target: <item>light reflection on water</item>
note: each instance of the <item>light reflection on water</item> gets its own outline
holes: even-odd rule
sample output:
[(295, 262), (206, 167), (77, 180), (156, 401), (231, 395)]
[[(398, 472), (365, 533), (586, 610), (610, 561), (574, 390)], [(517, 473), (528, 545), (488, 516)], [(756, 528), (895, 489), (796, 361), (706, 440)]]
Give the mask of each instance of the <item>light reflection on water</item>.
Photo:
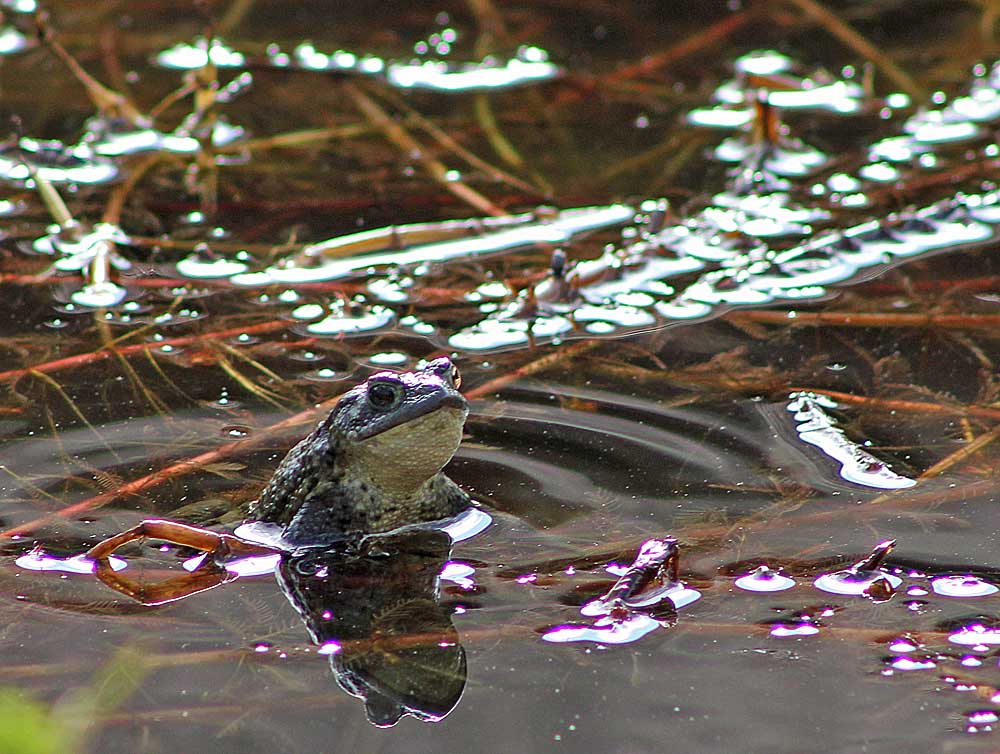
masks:
[[(572, 559), (588, 543), (596, 545), (614, 535), (606, 523), (633, 521), (634, 532), (654, 526), (683, 531), (684, 521), (664, 514), (660, 524), (650, 523), (646, 511), (677, 499), (660, 487), (665, 477), (647, 470), (670, 466), (670, 482), (688, 498), (719, 506), (722, 501), (712, 484), (761, 483), (753, 470), (761, 455), (752, 443), (774, 426), (764, 417), (785, 416), (784, 443), (797, 444), (795, 423), (780, 401), (770, 405), (746, 401), (741, 418), (728, 406), (694, 409), (670, 407), (641, 393), (614, 402), (614, 392), (546, 383), (544, 387), (525, 383), (503, 405), (503, 411), (474, 418), (470, 426), (473, 442), (463, 449), (453, 475), (459, 479), (475, 476), (476, 486), (491, 490), (490, 501), (517, 509), (520, 494), (503, 494), (515, 468), (535, 492), (524, 499), (535, 508), (517, 522), (501, 511), (501, 526), (463, 544), (445, 574), (449, 596), (461, 609), (454, 615), (460, 636), (473, 637), (464, 642), (472, 672), (492, 676), (497, 651), (521, 678), (534, 684), (550, 676), (543, 656), (558, 661), (560, 654), (539, 655), (534, 628), (565, 613), (556, 600), (577, 582), (593, 577), (593, 569), (558, 566), (562, 581), (548, 587), (545, 569), (529, 582), (498, 580), (496, 567), (560, 551)], [(724, 592), (710, 587), (696, 605), (681, 611), (677, 624), (640, 614), (623, 624), (596, 617), (592, 626), (561, 629), (560, 639), (584, 639), (602, 653), (604, 672), (618, 679), (616, 653), (633, 651), (614, 645), (628, 640), (651, 673), (666, 668), (647, 654), (668, 647), (687, 647), (679, 667), (677, 654), (666, 653), (679, 684), (659, 683), (656, 688), (682, 706), (702, 677), (729, 677), (734, 668), (729, 652), (764, 642), (801, 642), (850, 625), (850, 618), (824, 617), (822, 625), (806, 620), (771, 624), (765, 637), (755, 631), (754, 620), (765, 620), (776, 603), (791, 609), (816, 600), (819, 592), (746, 595), (732, 633), (698, 635), (736, 609)], [(170, 609), (184, 626), (176, 631), (155, 628), (160, 613), (150, 613), (147, 620), (120, 625), (107, 641), (121, 641), (123, 636), (155, 637), (166, 656), (194, 637), (203, 648), (234, 644), (255, 656), (289, 664), (307, 687), (325, 696), (321, 706), (348, 728), (362, 718), (355, 707), (338, 705), (329, 674), (315, 658), (340, 646), (327, 643), (309, 653), (300, 627), (276, 617), (264, 618), (251, 605), (263, 602), (271, 613), (290, 619), (271, 580), (266, 578), (226, 585), (210, 597), (198, 595)], [(473, 686), (442, 726), (460, 741), (471, 723), (493, 716), (482, 707), (497, 704), (495, 688)], [(613, 462), (594, 468), (585, 449), (610, 436), (622, 460), (644, 447), (646, 455), (667, 452), (661, 459), (616, 467)], [(920, 619), (890, 602), (883, 623), (886, 631), (911, 621), (913, 630), (926, 630), (938, 618)], [(992, 629), (955, 630), (948, 643), (992, 647)], [(550, 392), (572, 397), (599, 410), (544, 409), (539, 404)], [(572, 703), (586, 707), (594, 688), (575, 670), (568, 675)], [(271, 722), (286, 726), (290, 717), (267, 696), (253, 694)], [(34, 601), (51, 589), (51, 581), (23, 580), (18, 591)], [(725, 502), (731, 515), (770, 498), (747, 492), (740, 501)], [(59, 453), (54, 444), (34, 440), (33, 463), (52, 464), (40, 453)], [(698, 578), (711, 577), (714, 569), (692, 554), (686, 561)], [(890, 667), (900, 672), (921, 667), (926, 661), (905, 655)], [(825, 651), (797, 644), (798, 651), (809, 653), (812, 663), (823, 663)], [(156, 693), (162, 704), (178, 698), (163, 681), (167, 674)], [(863, 674), (869, 668), (839, 665), (839, 677)], [(657, 711), (642, 695), (626, 694), (630, 704)], [(936, 610), (961, 601), (932, 595)], [(502, 640), (474, 638), (513, 630), (518, 634)], [(225, 662), (187, 673), (225, 672)], [(80, 448), (95, 442), (91, 432), (80, 430)], [(564, 502), (577, 504), (571, 516), (558, 512)], [(523, 709), (519, 702), (506, 701), (507, 715)], [(975, 609), (989, 609), (989, 597), (978, 597)], [(915, 528), (908, 535), (917, 541), (931, 542)], [(258, 654), (253, 648), (266, 639), (270, 651)], [(801, 578), (809, 574), (791, 566), (785, 571)], [(797, 674), (792, 665), (787, 670), (778, 665), (771, 672)], [(230, 620), (240, 621), (239, 633), (225, 627)], [(835, 510), (837, 498), (829, 498), (823, 508)], [(816, 452), (811, 463), (824, 465), (824, 457)], [(534, 447), (529, 456), (509, 449)], [(879, 647), (871, 648), (872, 664), (877, 661)], [(504, 681), (497, 677), (492, 683), (502, 690)], [(62, 439), (75, 447), (72, 433)], [(926, 575), (913, 581), (930, 585)], [(28, 456), (14, 454), (16, 465)], [(609, 492), (618, 497), (608, 508)], [(646, 480), (635, 474), (647, 468)], [(631, 491), (646, 489), (637, 499)], [(502, 438), (502, 448), (490, 449)]]
[[(36, 540), (67, 557), (148, 514), (169, 515), (183, 505), (247, 500), (295, 437), (268, 438), (257, 452), (218, 461), (205, 470), (43, 525), (26, 538), (6, 543), (0, 577), (6, 681), (52, 702), (99, 673), (119, 646), (139, 644), (151, 668), (142, 689), (98, 724), (96, 751), (202, 750), (209, 739), (215, 751), (329, 750), (332, 738), (361, 750), (482, 751), (485, 729), (505, 751), (549, 751), (569, 745), (593, 751), (660, 751), (666, 741), (683, 750), (798, 751), (802, 740), (845, 752), (877, 740), (895, 752), (917, 739), (938, 750), (953, 717), (973, 727), (990, 750), (989, 685), (996, 687), (995, 490), (967, 486), (972, 469), (956, 470), (868, 506), (884, 493), (841, 477), (822, 450), (805, 442), (790, 411), (787, 375), (868, 395), (873, 373), (900, 375), (899, 353), (920, 379), (937, 372), (950, 396), (970, 401), (982, 362), (966, 368), (940, 356), (932, 336), (844, 335), (845, 349), (821, 332), (772, 340), (716, 322), (621, 341), (565, 361), (478, 400), (452, 476), (481, 496), (497, 523), (456, 548), (444, 569), (439, 595), (467, 656), (470, 681), (454, 712), (424, 712), (440, 723), (375, 730), (365, 717), (386, 722), (412, 699), (364, 711), (335, 686), (334, 665), (355, 649), (349, 641), (312, 641), (298, 613), (269, 575), (240, 581), (150, 610), (109, 592), (86, 572), (17, 569), (12, 561)], [(98, 349), (105, 343), (89, 334), (114, 324), (110, 338), (142, 336), (169, 359), (139, 353), (53, 374), (59, 389), (31, 374), (18, 381), (1, 413), (3, 526), (31, 520), (208, 449), (235, 428), (252, 438), (287, 415), (288, 405), (308, 405), (375, 368), (413, 363), (447, 338), (476, 305), (500, 304), (521, 271), (495, 260), (490, 279), (476, 263), (463, 268), (454, 300), (420, 307), (425, 275), (353, 289), (232, 291), (220, 284), (197, 302), (173, 302), (184, 286), (129, 289), (130, 299), (103, 323), (71, 304), (54, 311), (48, 293), (9, 288), (5, 306), (24, 321), (4, 355), (14, 367), (27, 347), (40, 360)], [(927, 217), (930, 224), (836, 249), (837, 269), (787, 255), (791, 277), (718, 275), (683, 297), (669, 285), (738, 253), (686, 226), (673, 240), (688, 256), (661, 260), (599, 284), (593, 301), (538, 325), (497, 326), (513, 346), (563, 336), (578, 323), (582, 334), (612, 335), (662, 319), (687, 321), (772, 292), (811, 301), (821, 287), (891, 254), (906, 258), (990, 236), (998, 219), (995, 199), (976, 188), (964, 217)], [(672, 620), (640, 615), (625, 646), (613, 646), (614, 627), (572, 647), (543, 642), (538, 631), (572, 617), (610, 585), (609, 568), (628, 563), (641, 541), (670, 532), (685, 540), (682, 581), (704, 596)], [(835, 419), (855, 449), (872, 441), (871, 456), (908, 481), (984, 426), (958, 420), (917, 426), (843, 405)], [(974, 131), (924, 114), (900, 141), (880, 146), (867, 166), (818, 179), (827, 195), (900, 179), (916, 160)], [(716, 191), (712, 223), (730, 231), (747, 220), (758, 237), (802, 234), (827, 216), (799, 198), (774, 193), (769, 203)], [(897, 536), (907, 569), (878, 571), (881, 579), (902, 579), (899, 594), (877, 605), (851, 595), (819, 593), (811, 582), (850, 564), (882, 536)], [(263, 305), (312, 306), (318, 331), (281, 322), (271, 335), (162, 343), (205, 331)], [(180, 275), (208, 280), (257, 269), (239, 257), (127, 250), (145, 276), (161, 258), (180, 259)], [(764, 561), (798, 583), (781, 592), (737, 591), (733, 583)], [(473, 388), (519, 364), (514, 357), (460, 356)], [(994, 118), (985, 85), (943, 107), (958, 119)], [(175, 570), (189, 553), (141, 549), (135, 571)], [(947, 263), (904, 268), (907, 286), (949, 277)], [(682, 372), (738, 348), (748, 352), (745, 362)], [(920, 635), (920, 644), (892, 644), (897, 659), (887, 666), (880, 658), (901, 630)], [(191, 209), (171, 194), (167, 210), (152, 202), (160, 220)], [(927, 691), (931, 677), (954, 672), (945, 693)], [(735, 392), (707, 377), (759, 380)], [(245, 390), (242, 368), (260, 379), (266, 394)], [(426, 605), (385, 611), (403, 621)], [(338, 57), (318, 44), (300, 55)], [(778, 65), (763, 54), (746, 71)], [(259, 156), (253, 164), (277, 168), (280, 160)], [(907, 304), (903, 284), (888, 305)], [(58, 340), (40, 326), (58, 320)], [(579, 142), (589, 146), (597, 133), (581, 132)], [(568, 155), (536, 163), (548, 170)], [(783, 155), (800, 164), (813, 153)]]

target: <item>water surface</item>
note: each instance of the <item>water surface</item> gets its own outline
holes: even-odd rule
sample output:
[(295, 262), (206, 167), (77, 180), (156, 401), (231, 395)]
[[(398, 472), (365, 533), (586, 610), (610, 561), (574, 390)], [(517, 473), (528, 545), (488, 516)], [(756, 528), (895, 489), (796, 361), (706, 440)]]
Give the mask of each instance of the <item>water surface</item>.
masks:
[[(175, 138), (153, 151), (93, 160), (139, 179), (124, 197), (121, 183), (53, 182), (81, 223), (112, 218), (129, 237), (110, 276), (124, 298), (107, 309), (85, 295), (94, 245), (62, 252), (62, 270), (45, 278), (55, 257), (38, 252), (52, 219), (22, 175), (4, 183), (0, 403), (0, 643), (7, 659), (3, 683), (76, 732), (79, 751), (564, 751), (993, 751), (1000, 704), (1000, 597), (979, 586), (1000, 583), (996, 552), (998, 292), (990, 135), (1000, 117), (982, 115), (981, 133), (911, 134), (920, 148), (888, 188), (876, 190), (870, 144), (905, 133), (922, 100), (942, 112), (991, 74), (976, 10), (951, 3), (847, 4), (843, 17), (915, 78), (904, 101), (899, 81), (880, 67), (857, 115), (786, 108), (787, 133), (832, 159), (788, 180), (788, 202), (816, 205), (756, 247), (732, 230), (705, 242), (704, 229), (745, 186), (714, 151), (732, 133), (699, 128), (686, 115), (707, 106), (747, 52), (777, 48), (802, 63), (801, 75), (863, 83), (864, 58), (794, 4), (735, 9), (724, 4), (546, 3), (499, 9), (504, 28), (476, 44), (490, 12), (398, 2), (369, 11), (257, 2), (239, 19), (213, 5), (220, 37), (255, 60), (252, 83), (218, 110), (251, 138), (343, 127), (343, 133), (298, 137), (297, 147), (235, 143), (219, 160), (214, 218), (205, 175), (191, 184), (191, 153), (216, 131), (179, 134), (190, 100), (169, 107), (158, 121)], [(464, 443), (448, 470), (495, 519), (486, 532), (450, 547), (434, 539), (374, 577), (356, 564), (294, 562), (156, 607), (145, 607), (86, 574), (20, 569), (14, 561), (37, 546), (53, 557), (71, 556), (149, 516), (199, 521), (253, 497), (314, 417), (274, 426), (335, 396), (377, 368), (406, 368), (439, 353), (453, 354), (473, 403)], [(447, 189), (448, 180), (469, 185), (511, 214), (542, 206), (619, 208), (664, 196), (701, 251), (649, 258), (583, 301), (558, 299), (549, 311), (504, 308), (547, 275), (556, 246), (571, 260), (593, 260), (649, 229), (655, 201), (633, 233), (624, 218), (486, 254), (445, 256), (301, 283), (233, 277), (301, 263), (302, 246), (386, 226), (483, 216)], [(156, 2), (119, 14), (68, 1), (51, 7), (59, 38), (88, 70), (148, 110), (185, 75), (156, 63), (156, 54), (205, 33), (197, 13)], [(497, 92), (400, 91), (373, 72), (360, 79), (264, 64), (270, 42), (292, 51), (308, 37), (315, 51), (389, 61), (423, 60), (446, 42), (449, 61), (510, 60), (535, 45), (562, 68), (560, 76)], [(544, 641), (554, 626), (588, 623), (579, 607), (608, 590), (648, 538), (677, 536), (682, 581), (703, 595), (633, 643)], [(51, 50), (38, 46), (4, 57), (4, 105), (25, 137), (78, 142), (95, 107)], [(801, 250), (818, 232), (844, 233), (894, 212), (890, 240), (865, 235), (859, 248), (837, 247), (855, 266), (835, 281), (794, 278), (758, 300), (737, 300), (781, 251), (808, 277), (824, 250)], [(902, 582), (890, 593), (848, 597), (814, 589), (815, 578), (851, 566), (887, 538), (898, 542), (877, 574)], [(420, 157), (386, 140), (349, 88), (373, 97), (454, 175), (435, 182)], [(151, 580), (178, 573), (191, 551), (148, 542), (127, 552), (133, 577)], [(350, 696), (352, 678), (414, 679), (407, 714)], [(528, 185), (499, 182), (426, 135), (410, 108)], [(786, 591), (741, 590), (733, 582), (765, 564), (796, 582)], [(503, 321), (504, 343), (452, 341), (485, 321)], [(503, 164), (485, 107), (522, 158)], [(936, 238), (950, 221), (982, 233), (975, 241)], [(357, 637), (323, 638), (334, 616), (357, 628)], [(706, 30), (714, 41), (687, 55), (676, 46)], [(193, 458), (198, 462), (137, 487), (128, 485)], [(883, 257), (857, 262), (878, 243), (891, 244)], [(776, 193), (754, 177), (749, 196)], [(222, 67), (223, 86), (241, 74)]]

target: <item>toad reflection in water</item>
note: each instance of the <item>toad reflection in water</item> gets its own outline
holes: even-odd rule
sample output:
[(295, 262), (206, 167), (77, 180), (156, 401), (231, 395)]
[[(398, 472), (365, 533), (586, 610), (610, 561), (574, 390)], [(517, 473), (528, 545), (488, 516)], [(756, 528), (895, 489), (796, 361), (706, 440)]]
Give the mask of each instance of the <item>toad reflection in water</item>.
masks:
[(340, 687), (364, 701), (368, 721), (379, 727), (392, 726), (407, 714), (428, 722), (439, 722), (456, 706), (464, 690), (467, 673), (465, 652), (452, 621), (452, 609), (441, 601), (438, 586), (440, 574), (449, 557), (451, 540), (444, 531), (428, 529), (393, 534), (367, 540), (368, 545), (361, 553), (347, 553), (341, 550), (306, 550), (283, 559), (276, 571), (282, 590), (303, 619), (312, 639), (330, 656), (330, 664)]
[(442, 528), (415, 528), (348, 541), (337, 546), (306, 547), (278, 555), (246, 558), (221, 564), (208, 557), (193, 572), (161, 584), (141, 585), (102, 560), (96, 574), (109, 586), (144, 603), (157, 604), (180, 599), (236, 578), (274, 568), (281, 590), (302, 619), (320, 654), (327, 655), (340, 688), (364, 701), (368, 720), (378, 727), (394, 726), (405, 714), (427, 722), (439, 722), (458, 704), (465, 687), (467, 672), (465, 652), (452, 621), (453, 607), (442, 600), (439, 584), (450, 555), (453, 534), (459, 540), (464, 535), (453, 525)]

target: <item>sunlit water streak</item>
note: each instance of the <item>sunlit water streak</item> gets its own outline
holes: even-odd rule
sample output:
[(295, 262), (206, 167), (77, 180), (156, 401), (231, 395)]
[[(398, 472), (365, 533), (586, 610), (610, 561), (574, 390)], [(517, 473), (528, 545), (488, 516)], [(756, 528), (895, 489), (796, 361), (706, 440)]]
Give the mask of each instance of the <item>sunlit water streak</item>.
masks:
[[(650, 218), (663, 212), (654, 202), (644, 206), (619, 247), (594, 262), (582, 262), (571, 272), (581, 278), (593, 275), (587, 266), (603, 266), (605, 280), (582, 286), (567, 301), (509, 306), (450, 336), (449, 346), (471, 351), (492, 351), (578, 336), (615, 335), (715, 316), (735, 308), (815, 301), (830, 295), (831, 286), (859, 282), (889, 268), (929, 254), (981, 246), (995, 239), (1000, 218), (997, 192), (957, 192), (931, 203), (844, 228), (814, 232), (814, 224), (827, 224), (834, 219), (828, 208), (803, 204), (790, 197), (803, 194), (828, 157), (784, 135), (774, 144), (750, 135), (753, 108), (743, 103), (750, 90), (742, 79), (720, 89), (718, 109), (694, 112), (694, 120), (703, 124), (742, 128), (747, 133), (720, 144), (718, 158), (739, 164), (728, 188), (716, 195), (708, 207), (657, 229)], [(909, 162), (909, 170), (924, 172), (948, 169), (955, 161), (935, 159), (934, 148), (961, 141), (982, 142), (978, 124), (1000, 119), (1000, 65), (977, 77), (968, 96), (948, 101), (938, 110), (923, 110), (903, 124), (904, 135), (883, 142), (896, 145), (890, 155), (878, 144), (872, 148), (871, 162), (859, 169), (858, 176), (837, 172), (812, 185), (808, 193), (832, 204), (855, 210), (870, 205), (869, 189), (903, 178), (898, 163)], [(831, 108), (844, 115), (858, 111), (863, 93), (859, 85), (846, 82), (823, 83), (801, 78), (790, 90), (786, 83), (766, 95), (778, 109), (817, 107), (827, 86), (840, 87), (845, 93), (844, 105)], [(778, 53), (763, 50), (736, 61), (740, 75), (786, 74), (793, 62)], [(996, 145), (980, 144), (967, 160), (997, 157)], [(620, 293), (639, 290), (647, 294), (644, 301), (622, 302)], [(908, 98), (892, 95), (886, 99), (890, 108), (908, 107)], [(797, 237), (808, 239), (790, 247), (781, 241)]]
[(560, 75), (563, 69), (550, 61), (546, 51), (536, 46), (523, 45), (508, 59), (491, 56), (480, 61), (459, 63), (446, 59), (389, 60), (370, 54), (358, 54), (342, 49), (322, 53), (313, 43), (304, 42), (287, 52), (275, 44), (269, 45), (264, 56), (252, 56), (241, 53), (216, 37), (210, 42), (200, 37), (192, 44), (180, 43), (158, 54), (154, 60), (162, 67), (183, 70), (199, 69), (210, 61), (219, 68), (261, 67), (282, 70), (345, 73), (368, 76), (379, 76), (392, 85), (404, 89), (420, 88), (443, 92), (465, 92), (503, 89), (550, 80)]
[(0, 154), (0, 179), (20, 184), (28, 184), (35, 174), (51, 183), (98, 184), (110, 182), (118, 176), (118, 167), (111, 161), (95, 154), (92, 148), (87, 144), (68, 145), (56, 140), (43, 141), (22, 136), (15, 146), (5, 148)]
[(896, 474), (885, 464), (850, 440), (827, 413), (826, 409), (836, 409), (840, 406), (828, 396), (812, 393), (791, 393), (787, 409), (794, 414), (799, 437), (805, 442), (813, 445), (841, 465), (840, 474), (845, 480), (860, 485), (882, 489), (902, 489), (914, 486), (917, 481)]
[(243, 286), (258, 286), (285, 283), (330, 281), (387, 267), (397, 268), (438, 263), (459, 259), (475, 258), (489, 254), (527, 247), (536, 244), (561, 244), (582, 233), (625, 223), (632, 217), (634, 210), (626, 205), (559, 210), (552, 218), (537, 220), (529, 214), (513, 220), (524, 220), (509, 229), (501, 229), (464, 238), (416, 245), (399, 251), (387, 251), (343, 257), (324, 255), (327, 250), (334, 251), (355, 244), (367, 242), (372, 234), (384, 231), (367, 231), (314, 244), (303, 250), (301, 256), (313, 262), (306, 267), (290, 261), (261, 270), (233, 276), (231, 282)]
[[(77, 574), (93, 574), (96, 569), (96, 562), (88, 559), (83, 555), (78, 555), (65, 558), (56, 557), (48, 554), (40, 546), (15, 560), (16, 565), (21, 568), (34, 571), (47, 571)], [(111, 557), (107, 560), (111, 568), (115, 571), (123, 570), (128, 565), (123, 559)]]
[[(452, 335), (448, 340), (450, 347), (474, 351), (492, 351), (574, 335), (624, 334), (648, 327), (703, 320), (737, 308), (820, 300), (830, 294), (830, 286), (848, 283), (931, 253), (956, 250), (982, 245), (995, 238), (1000, 220), (1000, 200), (996, 192), (969, 195), (963, 192), (915, 211), (896, 214), (883, 221), (867, 221), (843, 231), (823, 233), (798, 246), (782, 251), (772, 249), (761, 239), (750, 252), (733, 247), (718, 223), (702, 215), (657, 233), (642, 242), (643, 250), (662, 249), (667, 257), (633, 262), (630, 269), (623, 254), (620, 277), (625, 282), (599, 283), (579, 290), (582, 297), (595, 306), (608, 308), (603, 317), (590, 308), (578, 322), (572, 305), (563, 313), (549, 310), (527, 317), (518, 311), (502, 311)], [(650, 292), (645, 306), (624, 305), (614, 300), (617, 292), (633, 283)], [(687, 275), (709, 267), (696, 281), (684, 284)], [(661, 286), (676, 279), (682, 283), (679, 293)], [(593, 322), (601, 322), (603, 333), (594, 331)], [(660, 283), (659, 291), (649, 283)]]
[[(820, 110), (834, 114), (845, 115), (858, 113), (864, 105), (865, 95), (863, 87), (857, 82), (844, 79), (834, 79), (827, 74), (820, 76), (794, 76), (795, 62), (789, 57), (774, 50), (755, 50), (734, 61), (737, 78), (722, 83), (714, 90), (713, 99), (719, 104), (714, 108), (696, 109), (689, 114), (689, 122), (701, 126), (730, 128), (747, 126), (752, 119), (752, 102), (758, 96), (766, 96), (768, 103), (778, 108), (790, 110)], [(782, 77), (782, 88), (761, 94), (760, 88), (748, 85), (748, 77), (770, 77), (778, 75)]]

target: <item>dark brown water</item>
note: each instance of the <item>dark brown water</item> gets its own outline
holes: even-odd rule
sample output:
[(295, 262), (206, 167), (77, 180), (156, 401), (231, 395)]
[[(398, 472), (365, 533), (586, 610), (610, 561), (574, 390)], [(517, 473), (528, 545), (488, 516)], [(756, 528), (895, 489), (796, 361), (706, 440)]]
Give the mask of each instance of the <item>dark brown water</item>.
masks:
[[(86, 305), (87, 280), (32, 248), (52, 220), (33, 187), (9, 179), (0, 258), (0, 643), (5, 659), (0, 700), (0, 751), (28, 751), (12, 739), (26, 702), (71, 743), (37, 751), (164, 752), (386, 751), (435, 752), (995, 751), (1000, 703), (1000, 593), (974, 596), (1000, 580), (997, 550), (1000, 274), (995, 255), (996, 116), (977, 116), (974, 136), (932, 132), (909, 161), (873, 158), (868, 145), (902, 133), (925, 95), (941, 111), (980, 80), (978, 107), (989, 109), (994, 19), (970, 5), (944, 2), (839, 4), (833, 21), (810, 3), (673, 3), (381, 4), (375, 8), (261, 2), (206, 7), (150, 2), (95, 8), (87, 1), (51, 5), (52, 31), (84, 69), (149, 113), (186, 75), (155, 63), (158, 52), (201, 35), (210, 17), (225, 42), (252, 58), (253, 83), (215, 113), (247, 131), (212, 172), (214, 157), (162, 149), (80, 162), (122, 171), (113, 183), (53, 182), (79, 223), (112, 222), (131, 238), (117, 249), (133, 268), (113, 275), (125, 298), (110, 309)], [(37, 545), (55, 557), (72, 556), (148, 516), (197, 520), (252, 498), (315, 415), (274, 426), (335, 396), (377, 368), (404, 368), (445, 352), (461, 367), (472, 403), (466, 438), (448, 472), (495, 517), (490, 529), (451, 548), (432, 535), (407, 554), (362, 563), (310, 557), (150, 608), (84, 574), (24, 569), (14, 562)], [(713, 106), (713, 93), (748, 51), (776, 48), (803, 64), (796, 75), (864, 84), (864, 53), (846, 27), (878, 50), (872, 87), (853, 116), (789, 106), (783, 127), (830, 159), (789, 181), (789, 202), (826, 211), (805, 230), (765, 241), (774, 251), (801, 250), (815, 230), (844, 232), (897, 211), (887, 252), (858, 262), (880, 240), (866, 236), (825, 266), (780, 269), (784, 282), (759, 286), (774, 259), (738, 260), (739, 231), (716, 227), (699, 266), (643, 277), (653, 256), (630, 261), (620, 289), (542, 305), (535, 321), (496, 313), (514, 293), (544, 279), (556, 244), (573, 260), (599, 258), (606, 243), (634, 250), (617, 220), (580, 239), (313, 280), (248, 285), (227, 274), (186, 278), (181, 260), (237, 262), (259, 272), (311, 242), (386, 225), (484, 216), (448, 186), (461, 183), (511, 213), (669, 198), (675, 213), (664, 222), (702, 234), (712, 201), (774, 193), (758, 174), (747, 187), (710, 153), (730, 133), (688, 125), (687, 112)], [(271, 42), (290, 52), (305, 38), (319, 51), (401, 62), (446, 43), (448, 60), (509, 59), (523, 46), (544, 48), (562, 76), (488, 94), (391, 88), (382, 76), (337, 75), (263, 65)], [(629, 641), (546, 642), (558, 625), (594, 625), (578, 608), (609, 588), (646, 539), (678, 537), (682, 580), (702, 598), (676, 611), (637, 610), (638, 618), (665, 624)], [(96, 107), (52, 49), (40, 45), (2, 58), (2, 107), (15, 135), (77, 143)], [(888, 601), (820, 592), (812, 580), (860, 560), (884, 539), (898, 540), (881, 571), (902, 580)], [(143, 583), (177, 573), (190, 551), (150, 542), (126, 552), (131, 576)], [(787, 592), (741, 591), (733, 582), (765, 563), (797, 581)], [(505, 183), (431, 137), (428, 122), (521, 181)], [(896, 165), (895, 179), (843, 188), (864, 164)], [(363, 102), (376, 102), (419, 146), (391, 137)], [(171, 132), (191, 110), (190, 96), (158, 114), (157, 127)], [(483, 348), (483, 320), (503, 323), (502, 347)], [(211, 118), (181, 136), (203, 141)], [(428, 155), (453, 173), (434, 181)], [(31, 17), (7, 11), (11, 21), (28, 33)], [(916, 212), (933, 228), (901, 228)], [(802, 390), (829, 394), (793, 405)], [(910, 105), (888, 97), (910, 86)], [(223, 86), (240, 71), (220, 68)]]

